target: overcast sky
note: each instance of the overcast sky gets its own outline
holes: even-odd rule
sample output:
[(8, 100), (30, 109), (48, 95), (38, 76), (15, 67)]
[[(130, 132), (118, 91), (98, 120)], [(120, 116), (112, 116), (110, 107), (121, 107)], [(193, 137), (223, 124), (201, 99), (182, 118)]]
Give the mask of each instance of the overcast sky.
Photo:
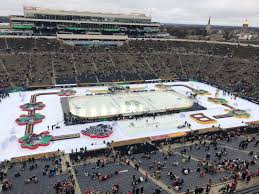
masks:
[(139, 12), (151, 15), (154, 21), (166, 23), (176, 23), (207, 24), (208, 17), (212, 16), (212, 24), (221, 25), (241, 25), (246, 17), (248, 19), (251, 26), (259, 26), (259, 0), (0, 0), (0, 15), (21, 14), (23, 13), (22, 9), (23, 5), (28, 6), (34, 6), (47, 8), (71, 10), (90, 11), (97, 11), (121, 13), (128, 13)]

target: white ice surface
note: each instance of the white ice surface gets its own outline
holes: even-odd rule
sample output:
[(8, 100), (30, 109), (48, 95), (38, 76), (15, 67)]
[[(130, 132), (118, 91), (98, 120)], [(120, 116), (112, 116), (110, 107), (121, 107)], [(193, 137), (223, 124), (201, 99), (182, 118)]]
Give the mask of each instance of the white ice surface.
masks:
[(190, 99), (183, 95), (173, 91), (148, 91), (146, 92), (134, 93), (109, 94), (101, 95), (81, 96), (73, 97), (69, 99), (69, 107), (72, 114), (82, 117), (102, 117), (114, 115), (119, 114), (142, 114), (145, 112), (155, 112), (164, 111), (167, 109), (178, 109), (191, 107), (193, 104), (193, 100)]

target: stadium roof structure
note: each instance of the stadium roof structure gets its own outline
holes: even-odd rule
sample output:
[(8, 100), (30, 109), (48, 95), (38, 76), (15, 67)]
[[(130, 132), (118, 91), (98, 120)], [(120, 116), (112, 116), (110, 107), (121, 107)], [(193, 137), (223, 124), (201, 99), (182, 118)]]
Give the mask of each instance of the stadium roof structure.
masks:
[[(102, 24), (106, 24), (108, 23), (112, 25), (127, 25), (136, 26), (153, 27), (160, 27), (160, 23), (135, 23), (117, 22), (108, 22), (90, 21), (84, 21), (70, 20), (69, 22), (67, 19), (66, 22), (77, 24), (97, 24), (101, 25)], [(65, 21), (66, 20), (56, 20), (44, 19), (26, 18), (18, 16), (12, 16), (12, 20), (19, 21), (24, 22), (22, 21), (33, 22), (39, 22), (43, 21), (48, 22), (55, 22), (60, 23)]]
[(61, 10), (47, 9), (36, 7), (24, 7), (24, 13), (26, 17), (29, 16), (31, 16), (33, 14), (41, 14), (60, 15), (65, 15), (82, 16), (101, 17), (115, 17), (137, 19), (151, 19), (151, 17), (141, 13), (132, 13), (128, 14), (118, 13), (107, 13), (99, 12), (81, 11), (72, 11)]
[(129, 36), (142, 36), (146, 33), (150, 33), (154, 34), (159, 33), (161, 24), (157, 22), (152, 22), (151, 17), (144, 14), (134, 13), (129, 14), (93, 12), (67, 11), (62, 10), (46, 9), (34, 7), (24, 7), (24, 15), (10, 15), (10, 27), (12, 30), (33, 31), (34, 34), (45, 34), (49, 35), (64, 34), (85, 34), (88, 32), (97, 32), (105, 35), (110, 34), (126, 34)]

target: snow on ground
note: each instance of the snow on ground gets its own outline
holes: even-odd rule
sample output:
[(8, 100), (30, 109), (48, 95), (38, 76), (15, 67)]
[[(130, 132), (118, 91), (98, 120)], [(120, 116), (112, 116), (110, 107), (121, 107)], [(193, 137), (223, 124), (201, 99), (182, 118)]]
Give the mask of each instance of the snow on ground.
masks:
[[(244, 126), (246, 122), (255, 121), (259, 120), (259, 105), (240, 98), (234, 99), (230, 96), (224, 96), (220, 90), (219, 96), (228, 100), (228, 104), (236, 108), (246, 110), (251, 116), (247, 119), (228, 118), (218, 119), (216, 124), (207, 124), (209, 125), (199, 124), (190, 118), (190, 114), (197, 113), (203, 113), (212, 119), (214, 115), (223, 114), (226, 107), (212, 103), (207, 100), (208, 97), (214, 97), (215, 93), (217, 89), (209, 85), (202, 83), (190, 81), (191, 82), (178, 82), (164, 83), (167, 85), (176, 85), (183, 84), (198, 89), (208, 90), (211, 94), (210, 96), (198, 96), (197, 100), (199, 104), (207, 108), (207, 110), (185, 112), (177, 114), (161, 116), (157, 116), (155, 119), (151, 117), (135, 120), (125, 120), (114, 122), (101, 122), (104, 123), (114, 125), (114, 133), (104, 141), (118, 141), (144, 137), (161, 135), (178, 132), (201, 129), (219, 125), (224, 128), (229, 128), (239, 126)], [(81, 135), (80, 138), (52, 142), (48, 147), (40, 147), (35, 150), (22, 149), (17, 140), (24, 135), (25, 130), (25, 126), (18, 126), (15, 121), (21, 114), (28, 114), (20, 109), (19, 106), (30, 101), (31, 94), (45, 92), (57, 92), (61, 90), (57, 88), (51, 89), (11, 93), (9, 98), (3, 100), (0, 104), (0, 121), (1, 125), (0, 134), (0, 160), (9, 159), (13, 157), (40, 153), (45, 152), (55, 151), (59, 149), (68, 152), (75, 148), (86, 147), (89, 149), (96, 149), (106, 147), (103, 139), (94, 139)], [(60, 135), (64, 135), (78, 133), (87, 127), (95, 125), (100, 123), (83, 124), (79, 125), (65, 126), (63, 122), (63, 112), (59, 95), (38, 96), (37, 101), (41, 101), (47, 106), (42, 110), (37, 112), (46, 116), (43, 122), (34, 126), (34, 133), (39, 133), (47, 130), (49, 126), (57, 124), (61, 127), (58, 129), (50, 130), (51, 135), (55, 136)], [(94, 90), (103, 90), (108, 88), (104, 86), (94, 87), (72, 88), (77, 91), (76, 96), (84, 96)], [(192, 90), (182, 86), (176, 86), (171, 88), (180, 94), (184, 95)], [(143, 87), (147, 89), (154, 89), (155, 84), (134, 84), (129, 87)], [(191, 128), (186, 128), (178, 129), (176, 126), (183, 125), (185, 121), (191, 124)], [(156, 102), (158, 105), (163, 102)], [(166, 99), (169, 101), (174, 99)]]

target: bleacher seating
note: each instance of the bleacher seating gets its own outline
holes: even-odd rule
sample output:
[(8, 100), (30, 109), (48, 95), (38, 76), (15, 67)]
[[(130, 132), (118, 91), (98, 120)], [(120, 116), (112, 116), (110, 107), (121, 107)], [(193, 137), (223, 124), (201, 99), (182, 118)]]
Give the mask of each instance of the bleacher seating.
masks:
[(26, 38), (0, 38), (0, 72), (1, 74), (0, 83), (2, 87), (19, 86), (35, 86), (61, 84), (76, 84), (102, 82), (115, 82), (139, 80), (162, 79), (198, 79), (215, 85), (230, 92), (235, 92), (244, 97), (249, 97), (256, 100), (259, 100), (258, 57), (259, 49), (250, 47), (200, 42), (165, 41), (145, 40), (131, 40), (118, 47), (94, 47), (90, 48), (66, 45), (56, 39)]

